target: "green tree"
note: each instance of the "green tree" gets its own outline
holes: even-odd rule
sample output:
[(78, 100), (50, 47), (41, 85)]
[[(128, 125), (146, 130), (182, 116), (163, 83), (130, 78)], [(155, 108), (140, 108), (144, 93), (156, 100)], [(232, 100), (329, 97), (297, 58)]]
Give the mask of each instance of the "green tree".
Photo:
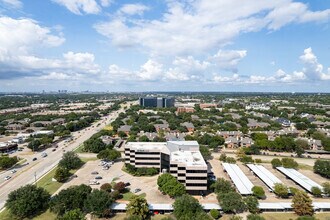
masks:
[(253, 196), (249, 196), (245, 198), (244, 197), (244, 201), (246, 205), (246, 206), (250, 213), (254, 213), (254, 214), (259, 212), (259, 203), (257, 198)]
[(139, 196), (133, 196), (130, 200), (127, 206), (127, 214), (131, 216), (138, 216), (142, 218), (142, 219), (146, 219), (148, 215), (149, 211), (148, 203), (147, 203), (146, 199)]
[(323, 193), (328, 196), (330, 196), (330, 182), (326, 182), (322, 184), (323, 189)]
[(65, 213), (76, 209), (83, 210), (84, 208), (84, 203), (87, 198), (87, 196), (91, 193), (92, 189), (91, 187), (83, 184), (75, 186), (72, 186), (67, 189), (61, 190), (57, 195), (53, 196), (53, 197), (50, 203), (50, 208), (51, 212), (55, 213), (60, 216), (61, 216)]
[(230, 220), (243, 220), (243, 217), (235, 215), (233, 216), (232, 217), (231, 215)]
[(218, 219), (220, 216), (220, 212), (216, 209), (212, 209), (210, 210), (210, 214), (214, 219)]
[(272, 159), (271, 163), (273, 168), (275, 169), (277, 167), (281, 167), (282, 165), (282, 163), (280, 159), (276, 158), (275, 158), (273, 159)]
[(106, 149), (106, 144), (104, 143), (103, 142), (100, 138), (90, 138), (90, 139), (84, 142), (84, 149), (86, 152), (99, 153), (101, 151)]
[(315, 173), (320, 174), (322, 176), (327, 177), (325, 178), (330, 178), (330, 160), (319, 160), (319, 159), (315, 161), (314, 166), (313, 168)]
[(101, 185), (100, 189), (109, 193), (110, 193), (112, 189), (112, 185), (109, 183), (105, 183)]
[(253, 195), (257, 197), (259, 199), (263, 199), (267, 196), (265, 196), (265, 192), (263, 188), (260, 186), (254, 186), (252, 189)]
[(79, 209), (75, 209), (71, 210), (67, 212), (61, 217), (59, 217), (59, 220), (84, 220), (86, 219), (84, 213)]
[(267, 220), (265, 218), (257, 214), (250, 214), (247, 216), (247, 220)]
[(311, 189), (311, 191), (313, 195), (313, 196), (318, 197), (322, 197), (322, 191), (319, 187), (313, 186)]
[(56, 171), (55, 172), (54, 177), (57, 181), (62, 183), (66, 181), (70, 176), (71, 175), (68, 169), (63, 167), (57, 167)]
[(106, 149), (101, 151), (100, 151), (97, 156), (98, 159), (106, 159), (112, 161), (117, 159), (121, 157), (121, 153), (118, 151), (114, 149)]
[(115, 190), (117, 190), (122, 193), (122, 191), (123, 193), (126, 187), (125, 183), (123, 182), (119, 182), (115, 184), (113, 188)]
[(185, 194), (175, 199), (175, 201), (173, 205), (174, 211), (173, 213), (177, 220), (184, 220), (188, 219), (193, 220), (200, 220), (198, 219), (197, 218), (198, 214), (204, 212), (203, 209), (203, 208), (198, 201), (198, 200), (191, 196), (187, 194)]
[(17, 163), (18, 161), (17, 157), (16, 156), (12, 157), (5, 156), (1, 156), (0, 159), (0, 169), (7, 169), (11, 167)]
[(226, 162), (226, 159), (227, 157), (225, 153), (221, 153), (219, 160), (223, 162)]
[(104, 191), (95, 189), (87, 196), (87, 198), (84, 205), (86, 211), (91, 213), (99, 217), (105, 216), (107, 214), (106, 210), (107, 211), (113, 202), (114, 201), (110, 194)]
[(243, 212), (246, 208), (246, 206), (242, 199), (241, 195), (239, 193), (235, 192), (230, 192), (228, 193), (220, 194), (217, 196), (219, 203), (221, 207), (224, 212), (229, 212), (238, 213)]
[(274, 193), (278, 196), (282, 198), (287, 198), (289, 194), (288, 193), (288, 188), (283, 184), (279, 183), (275, 183), (274, 188)]
[(186, 193), (185, 186), (181, 183), (174, 177), (170, 174), (167, 173), (160, 175), (157, 180), (157, 183), (159, 187), (160, 191), (161, 191), (167, 194), (172, 197), (175, 197), (180, 196)]
[(301, 191), (298, 191), (293, 197), (292, 202), (292, 206), (295, 213), (300, 216), (306, 216), (304, 215), (311, 216), (314, 214), (314, 213), (312, 201), (309, 196), (305, 192)]
[(289, 190), (290, 194), (295, 195), (299, 190), (297, 188), (293, 187), (289, 187)]
[(290, 158), (282, 158), (281, 163), (282, 161), (283, 167), (287, 168), (291, 168), (296, 169), (298, 168), (298, 164), (294, 159)]
[(208, 160), (211, 159), (211, 153), (208, 147), (201, 145), (200, 148), (200, 152), (202, 155), (204, 159), (204, 160)]
[(69, 170), (74, 169), (75, 169), (79, 168), (82, 164), (83, 163), (76, 153), (72, 151), (71, 151), (64, 153), (61, 160), (59, 162), (59, 166), (65, 168)]
[(232, 185), (231, 182), (223, 178), (218, 178), (215, 183), (212, 184), (211, 187), (214, 191), (216, 193), (227, 193), (235, 191), (235, 190)]
[(48, 204), (50, 199), (50, 194), (44, 189), (40, 187), (33, 185), (26, 185), (22, 187), (9, 193), (5, 206), (9, 211), (10, 213), (19, 218), (31, 218), (39, 213), (44, 211), (48, 208)]
[(236, 159), (232, 157), (227, 157), (226, 160), (227, 163), (236, 164)]

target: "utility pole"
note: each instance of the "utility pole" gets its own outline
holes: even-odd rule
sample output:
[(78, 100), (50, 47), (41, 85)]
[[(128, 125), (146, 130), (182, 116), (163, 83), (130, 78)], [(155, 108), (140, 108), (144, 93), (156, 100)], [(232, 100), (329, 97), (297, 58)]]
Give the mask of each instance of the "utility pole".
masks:
[(36, 182), (37, 179), (36, 176), (37, 178), (36, 172), (34, 172), (35, 181), (35, 185), (37, 184), (37, 180)]

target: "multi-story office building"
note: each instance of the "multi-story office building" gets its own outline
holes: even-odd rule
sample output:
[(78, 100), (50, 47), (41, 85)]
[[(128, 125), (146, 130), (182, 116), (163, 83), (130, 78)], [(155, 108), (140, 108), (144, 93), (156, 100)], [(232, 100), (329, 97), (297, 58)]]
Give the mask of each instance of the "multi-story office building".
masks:
[(197, 193), (202, 192), (207, 190), (207, 166), (199, 150), (199, 144), (195, 141), (169, 141), (167, 142), (128, 142), (125, 146), (125, 163), (130, 164), (138, 168), (152, 167), (157, 169), (161, 172), (169, 172), (178, 179), (178, 181), (185, 185), (187, 192)]
[(170, 98), (154, 97), (141, 97), (139, 101), (141, 106), (148, 107), (154, 107), (161, 108), (170, 107), (174, 107), (175, 100), (174, 98)]

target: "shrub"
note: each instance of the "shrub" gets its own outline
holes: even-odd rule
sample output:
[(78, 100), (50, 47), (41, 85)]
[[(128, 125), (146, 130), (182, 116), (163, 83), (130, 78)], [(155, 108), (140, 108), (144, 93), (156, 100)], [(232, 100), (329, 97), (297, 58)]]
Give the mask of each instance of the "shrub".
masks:
[(289, 187), (290, 194), (295, 195), (299, 190), (297, 188), (293, 187)]
[(1, 156), (0, 159), (0, 169), (6, 169), (11, 167), (17, 163), (18, 161), (17, 157), (16, 156), (12, 157), (5, 156)]
[(66, 181), (70, 176), (71, 175), (68, 169), (67, 169), (63, 167), (58, 167), (55, 172), (54, 178), (59, 182), (63, 182), (62, 183)]
[(280, 159), (276, 158), (275, 158), (273, 159), (272, 159), (271, 163), (273, 168), (275, 169), (277, 167), (281, 167), (282, 165), (282, 163)]
[(255, 163), (262, 163), (262, 160), (260, 159), (255, 159)]
[(313, 168), (315, 173), (319, 174), (324, 177), (329, 178), (330, 178), (330, 160), (316, 160), (314, 164), (314, 167)]
[(210, 211), (210, 215), (215, 219), (218, 219), (220, 216), (220, 212), (219, 211), (215, 209), (211, 209)]
[(259, 199), (263, 199), (267, 196), (265, 196), (265, 192), (263, 188), (260, 186), (254, 186), (252, 189), (253, 195), (257, 197)]
[(120, 191), (118, 192), (123, 192), (124, 191), (126, 187), (124, 182), (119, 182), (115, 184), (113, 188), (115, 190)]
[(265, 218), (259, 215), (255, 214), (250, 214), (247, 216), (247, 220), (267, 220)]
[(100, 189), (102, 190), (110, 193), (112, 189), (112, 185), (109, 183), (103, 183), (105, 184), (101, 185)]
[(282, 161), (283, 167), (287, 168), (291, 168), (296, 169), (298, 168), (298, 164), (294, 159), (290, 158), (282, 158), (281, 163)]
[(159, 173), (158, 169), (154, 168), (137, 168), (129, 164), (125, 164), (125, 168), (127, 172), (134, 176), (151, 176), (155, 175)]
[(288, 188), (283, 184), (279, 183), (275, 183), (274, 189), (274, 193), (280, 197), (283, 198), (288, 198)]
[(227, 157), (226, 160), (227, 163), (235, 164), (236, 163), (236, 159), (232, 157)]
[(316, 197), (322, 197), (322, 191), (319, 187), (313, 186), (311, 189), (312, 194)]

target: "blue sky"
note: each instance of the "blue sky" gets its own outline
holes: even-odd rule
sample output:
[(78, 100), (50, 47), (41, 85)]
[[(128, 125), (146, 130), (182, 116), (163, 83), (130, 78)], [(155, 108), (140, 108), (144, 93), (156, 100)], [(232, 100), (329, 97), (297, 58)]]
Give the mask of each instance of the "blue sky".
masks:
[(64, 89), (72, 91), (249, 91), (276, 92), (330, 92), (330, 1), (318, 0), (311, 1), (273, 0), (220, 0), (216, 1), (202, 0), (177, 1), (171, 0), (151, 0), (139, 1), (105, 0), (0, 0), (0, 92), (49, 91)]

